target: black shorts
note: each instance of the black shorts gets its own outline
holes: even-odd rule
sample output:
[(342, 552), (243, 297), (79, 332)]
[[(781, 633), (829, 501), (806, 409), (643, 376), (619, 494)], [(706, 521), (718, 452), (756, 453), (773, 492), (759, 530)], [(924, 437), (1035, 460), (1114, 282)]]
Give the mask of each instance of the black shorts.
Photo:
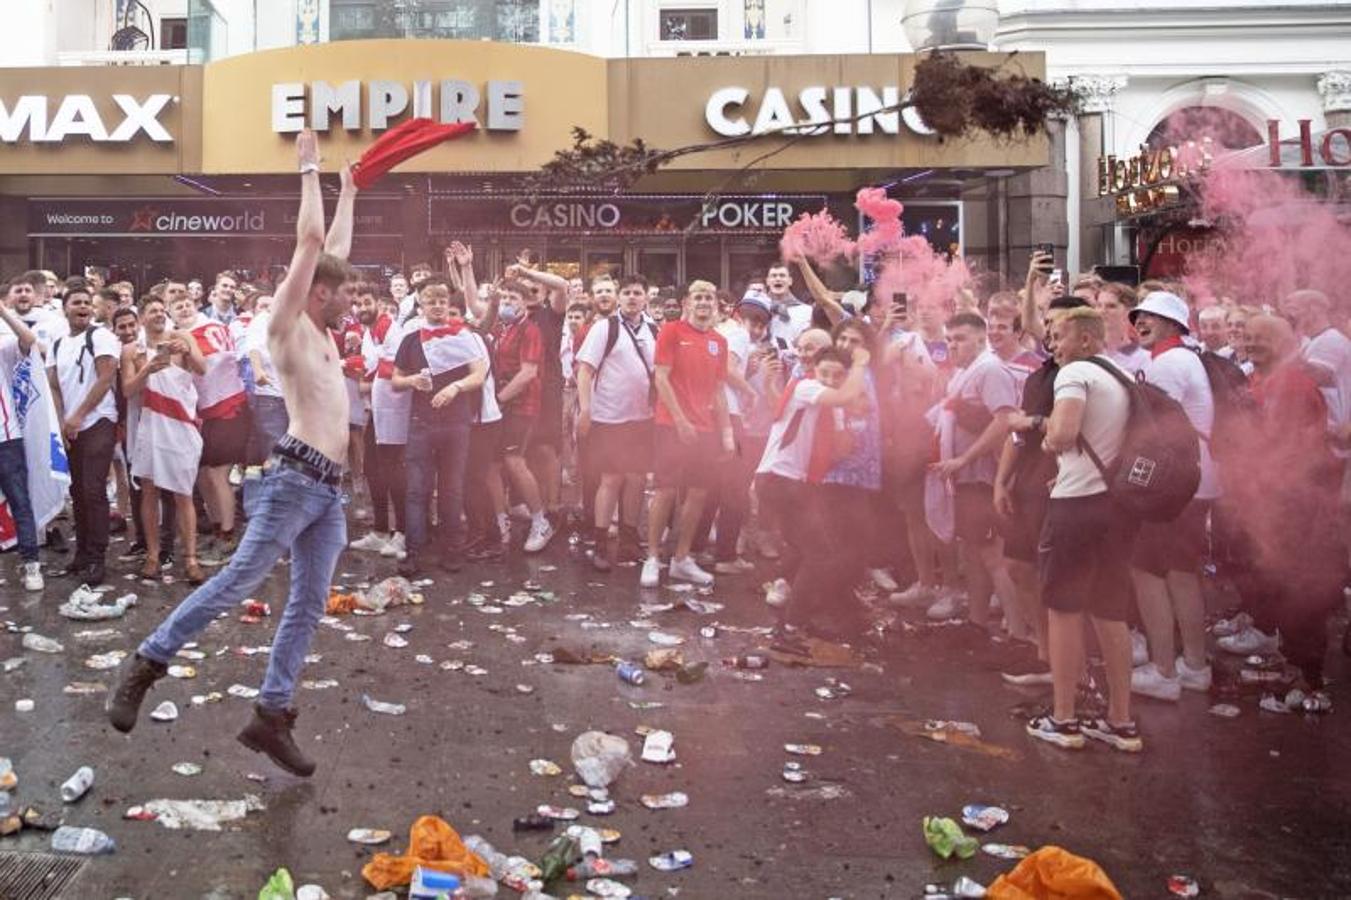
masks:
[(203, 447), (200, 465), (211, 467), (248, 463), (250, 435), (252, 431), (252, 417), (246, 407), (241, 407), (233, 417), (222, 419), (208, 419), (203, 421), (201, 428)]
[(1006, 558), (1033, 565), (1038, 562), (1038, 549), (1042, 527), (1045, 520), (1048, 496), (1045, 492), (1030, 492), (1012, 494), (1013, 513), (1011, 517), (999, 519), (999, 532), (1004, 541), (1003, 554)]
[(712, 432), (697, 431), (694, 442), (687, 445), (680, 440), (676, 428), (670, 425), (656, 424), (653, 431), (654, 452), (653, 467), (656, 488), (705, 489), (714, 487), (718, 484), (719, 470), (718, 459), (721, 454), (721, 445), (718, 436)]
[(535, 416), (508, 412), (504, 414), (499, 426), (500, 434), (499, 457), (518, 455), (524, 455), (532, 441), (536, 420)]
[(613, 473), (634, 474), (644, 474), (653, 470), (653, 423), (649, 420), (613, 424), (593, 423), (585, 443), (585, 452), (588, 467), (597, 474)]
[(1133, 595), (1128, 565), (1133, 544), (1134, 526), (1128, 523), (1109, 496), (1104, 493), (1085, 497), (1049, 499), (1039, 547), (1040, 583), (1045, 608), (1063, 613), (1085, 613), (1104, 620), (1125, 621), (1131, 610)]
[(1177, 518), (1169, 522), (1147, 522), (1140, 527), (1130, 562), (1133, 567), (1161, 578), (1171, 571), (1199, 574), (1208, 549), (1207, 534), (1207, 519), (1211, 505), (1210, 501), (1193, 499)]
[(986, 543), (996, 538), (997, 518), (994, 510), (992, 485), (984, 483), (958, 483), (955, 487), (955, 535), (959, 540), (972, 543)]

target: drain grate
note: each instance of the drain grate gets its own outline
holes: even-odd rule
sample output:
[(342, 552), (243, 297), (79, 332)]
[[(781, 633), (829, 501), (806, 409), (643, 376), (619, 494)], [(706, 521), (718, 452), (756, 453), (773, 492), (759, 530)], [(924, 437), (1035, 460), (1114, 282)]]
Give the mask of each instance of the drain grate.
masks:
[(78, 877), (86, 861), (81, 859), (36, 852), (0, 852), (0, 900), (59, 900)]

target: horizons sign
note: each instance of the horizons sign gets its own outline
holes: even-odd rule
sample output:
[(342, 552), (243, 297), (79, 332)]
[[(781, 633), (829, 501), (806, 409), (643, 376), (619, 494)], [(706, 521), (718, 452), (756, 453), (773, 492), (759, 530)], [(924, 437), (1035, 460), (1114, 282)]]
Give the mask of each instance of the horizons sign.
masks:
[(794, 108), (780, 87), (768, 87), (754, 109), (754, 122), (747, 121), (747, 108), (752, 105), (751, 91), (743, 87), (727, 87), (716, 90), (709, 98), (705, 107), (705, 119), (710, 128), (719, 135), (731, 137), (780, 131), (790, 134), (806, 133), (812, 136), (884, 133), (897, 136), (902, 120), (910, 131), (918, 135), (934, 135), (913, 107), (899, 108), (902, 95), (898, 86), (886, 85), (879, 91), (870, 86), (838, 87), (810, 86), (799, 90)]
[[(413, 117), (437, 118), (443, 123), (473, 122), (489, 131), (520, 132), (524, 123), (523, 83), (517, 81), (489, 80), (483, 93), (471, 82), (450, 79), (434, 82), (429, 80), (412, 82), (412, 92), (402, 81), (372, 80), (364, 88), (358, 79), (336, 84), (318, 80), (307, 86), (300, 82), (278, 83), (272, 86), (272, 128), (275, 133), (295, 133), (307, 127), (320, 132), (328, 131), (333, 116), (339, 119), (344, 130), (359, 131), (365, 128), (375, 131), (387, 129), (391, 120), (411, 110)], [(477, 116), (480, 106), (485, 106), (486, 124)]]
[(173, 142), (173, 138), (158, 120), (160, 114), (173, 98), (171, 94), (152, 94), (142, 101), (129, 94), (115, 94), (111, 96), (123, 114), (123, 120), (110, 132), (91, 95), (77, 94), (61, 98), (54, 115), (49, 116), (51, 100), (45, 95), (25, 95), (18, 98), (11, 107), (0, 98), (0, 142), (18, 143), (26, 131), (31, 142), (57, 143), (73, 137), (84, 137), (94, 142), (129, 143), (141, 132), (155, 142)]

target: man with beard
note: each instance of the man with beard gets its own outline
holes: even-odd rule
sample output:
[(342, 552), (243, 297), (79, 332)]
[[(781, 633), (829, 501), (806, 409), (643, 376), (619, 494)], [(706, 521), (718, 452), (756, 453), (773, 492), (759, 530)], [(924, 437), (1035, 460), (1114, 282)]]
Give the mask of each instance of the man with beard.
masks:
[(285, 278), (277, 288), (269, 329), (269, 345), (281, 382), (290, 422), (287, 434), (275, 448), (244, 538), (227, 566), (209, 582), (189, 595), (142, 645), (125, 666), (118, 686), (109, 696), (106, 708), (111, 725), (125, 733), (133, 729), (147, 690), (167, 673), (167, 665), (180, 648), (219, 616), (250, 596), (270, 573), (278, 559), (290, 550), (290, 590), (271, 648), (267, 668), (252, 720), (237, 737), (247, 748), (264, 753), (283, 769), (303, 777), (313, 774), (316, 764), (305, 756), (292, 737), (297, 714), (291, 706), (298, 677), (327, 598), (337, 560), (346, 543), (346, 526), (341, 499), (341, 478), (347, 447), (347, 396), (343, 388), (341, 362), (328, 331), (350, 310), (353, 271), (345, 258), (350, 249), (356, 188), (350, 167), (345, 167), (334, 222), (325, 240), (317, 141), (308, 128), (296, 138), (302, 183), (301, 207), (297, 217), (297, 245)]

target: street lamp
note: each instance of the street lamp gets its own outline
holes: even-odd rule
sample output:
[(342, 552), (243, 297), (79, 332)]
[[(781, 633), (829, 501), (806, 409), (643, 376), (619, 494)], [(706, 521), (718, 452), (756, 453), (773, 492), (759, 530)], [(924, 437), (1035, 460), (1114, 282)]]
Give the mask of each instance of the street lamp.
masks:
[(936, 49), (953, 50), (988, 50), (993, 40), (999, 21), (998, 0), (907, 0), (902, 20), (902, 27), (913, 49), (917, 52)]

